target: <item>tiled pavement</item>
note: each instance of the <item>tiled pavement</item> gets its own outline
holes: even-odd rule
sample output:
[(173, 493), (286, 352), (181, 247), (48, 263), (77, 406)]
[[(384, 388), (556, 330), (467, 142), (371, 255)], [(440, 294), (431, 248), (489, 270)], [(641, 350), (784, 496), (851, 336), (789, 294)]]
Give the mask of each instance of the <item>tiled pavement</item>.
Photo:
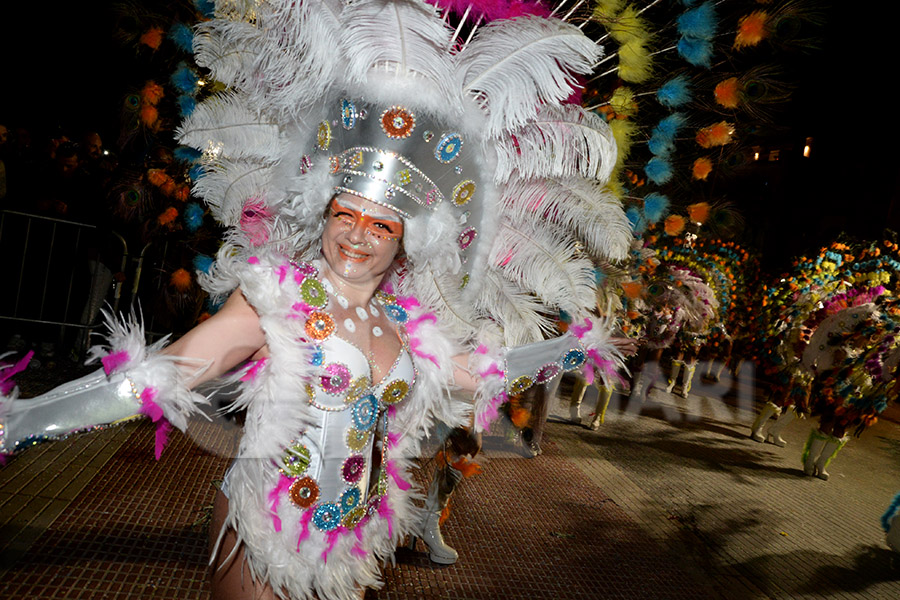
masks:
[[(385, 567), (385, 588), (367, 593), (366, 599), (448, 598), (461, 599), (723, 598), (737, 600), (761, 598), (900, 598), (900, 558), (886, 547), (877, 519), (900, 487), (900, 429), (893, 414), (850, 443), (833, 462), (829, 482), (804, 476), (799, 468), (799, 452), (810, 424), (797, 421), (786, 431), (787, 449), (753, 442), (746, 437), (753, 412), (735, 407), (735, 400), (702, 403), (693, 395), (693, 407), (678, 397), (654, 392), (637, 417), (613, 405), (601, 430), (595, 433), (568, 421), (569, 409), (561, 402), (552, 406), (541, 457), (523, 459), (502, 435), (486, 438), (482, 473), (464, 481), (453, 501), (453, 512), (444, 529), (448, 541), (460, 551), (460, 563), (443, 568), (430, 563), (421, 548), (398, 550), (396, 564)], [(214, 493), (212, 483), (223, 472), (235, 432), (197, 423), (187, 435), (174, 435), (159, 464), (153, 460), (153, 431), (146, 423), (133, 423), (31, 449), (0, 470), (0, 598), (206, 598), (206, 528), (203, 520)]]

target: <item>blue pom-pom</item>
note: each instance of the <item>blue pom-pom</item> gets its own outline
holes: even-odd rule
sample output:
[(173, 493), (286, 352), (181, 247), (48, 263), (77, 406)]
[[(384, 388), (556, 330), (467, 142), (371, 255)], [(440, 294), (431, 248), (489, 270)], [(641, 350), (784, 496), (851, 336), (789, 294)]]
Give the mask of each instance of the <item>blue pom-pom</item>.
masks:
[(660, 121), (654, 130), (654, 135), (658, 134), (673, 140), (677, 136), (680, 129), (685, 124), (685, 119), (683, 113), (673, 113)]
[(644, 170), (650, 180), (657, 185), (662, 185), (668, 182), (672, 177), (672, 167), (668, 160), (660, 157), (653, 157), (648, 162)]
[(200, 158), (202, 154), (199, 150), (186, 146), (178, 146), (174, 151), (174, 156), (177, 160), (188, 163), (194, 162)]
[(559, 309), (559, 320), (565, 323), (572, 323), (573, 320), (571, 315), (563, 309)]
[(626, 216), (630, 223), (632, 231), (637, 235), (641, 235), (645, 231), (646, 223), (640, 210), (635, 206), (631, 206), (626, 211)]
[(662, 136), (653, 135), (648, 142), (648, 148), (654, 156), (664, 157), (670, 154), (674, 151), (674, 144), (672, 140)]
[(677, 30), (682, 36), (705, 40), (712, 40), (715, 36), (718, 24), (714, 6), (712, 2), (708, 1), (695, 8), (688, 10), (677, 18)]
[(184, 94), (194, 95), (198, 89), (198, 85), (199, 77), (186, 63), (182, 62), (169, 79), (175, 88)]
[(665, 195), (654, 192), (647, 195), (644, 199), (644, 215), (648, 222), (655, 223), (659, 221), (667, 213), (670, 204), (669, 200)]
[(199, 254), (194, 257), (193, 262), (194, 269), (199, 272), (204, 273), (208, 273), (214, 262), (214, 259), (211, 257), (203, 254)]
[(187, 53), (193, 53), (193, 33), (191, 29), (183, 23), (175, 23), (170, 29), (168, 34), (170, 38), (179, 49)]
[(184, 94), (177, 99), (181, 116), (186, 118), (186, 117), (190, 116), (195, 109), (197, 104), (196, 100), (192, 95)]
[(203, 225), (204, 210), (197, 202), (192, 202), (187, 204), (183, 212), (183, 218), (187, 229), (191, 232), (197, 231)]
[(691, 100), (691, 93), (688, 80), (684, 75), (679, 75), (663, 84), (657, 92), (657, 100), (664, 106), (668, 108), (676, 108), (685, 104)]
[(200, 165), (195, 165), (189, 170), (188, 175), (191, 180), (195, 182), (201, 178), (205, 175), (205, 169)]
[(194, 5), (199, 12), (205, 17), (209, 19), (214, 18), (215, 9), (215, 5), (214, 0), (194, 0)]
[(679, 55), (692, 65), (698, 67), (711, 68), (713, 51), (712, 45), (709, 41), (692, 38), (681, 38), (676, 46)]

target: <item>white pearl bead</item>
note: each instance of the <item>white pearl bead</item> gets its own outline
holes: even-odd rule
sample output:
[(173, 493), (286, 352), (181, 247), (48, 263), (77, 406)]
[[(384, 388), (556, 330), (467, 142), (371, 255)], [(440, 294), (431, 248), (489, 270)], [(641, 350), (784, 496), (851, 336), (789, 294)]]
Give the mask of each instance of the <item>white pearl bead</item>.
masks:
[(360, 319), (363, 321), (367, 320), (369, 318), (368, 314), (364, 308), (360, 307), (356, 307), (356, 312)]
[(383, 331), (380, 327), (376, 326), (372, 328), (372, 333), (375, 337), (379, 337), (383, 335)]
[(353, 320), (349, 318), (348, 318), (344, 320), (344, 326), (347, 331), (351, 332), (355, 332), (356, 328), (356, 326)]

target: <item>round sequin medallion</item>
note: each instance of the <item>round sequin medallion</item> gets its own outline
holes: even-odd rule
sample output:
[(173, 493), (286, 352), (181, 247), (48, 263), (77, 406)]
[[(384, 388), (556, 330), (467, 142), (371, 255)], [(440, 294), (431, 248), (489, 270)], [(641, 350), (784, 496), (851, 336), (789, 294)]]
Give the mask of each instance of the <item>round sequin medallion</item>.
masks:
[(475, 182), (471, 180), (465, 180), (454, 187), (452, 198), (453, 202), (458, 206), (463, 206), (471, 200), (474, 194), (476, 187)]
[(319, 494), (319, 489), (317, 483), (311, 477), (304, 477), (294, 482), (290, 487), (289, 494), (292, 502), (301, 508), (308, 508), (314, 504), (318, 500)]
[(387, 136), (394, 139), (403, 139), (410, 136), (415, 126), (415, 116), (411, 112), (404, 108), (398, 106), (394, 106), (382, 112), (381, 121), (381, 125), (382, 129)]
[(321, 308), (325, 306), (327, 302), (327, 296), (324, 288), (320, 282), (314, 278), (306, 277), (300, 287), (300, 292), (301, 300), (308, 305), (317, 308)]
[(305, 473), (310, 463), (310, 451), (303, 443), (297, 443), (288, 447), (282, 459), (282, 467), (281, 471), (287, 476), (292, 477), (300, 477)]
[(366, 510), (364, 506), (357, 506), (357, 507), (345, 514), (342, 519), (342, 525), (349, 530), (355, 528), (366, 515)]
[(361, 493), (359, 489), (355, 487), (350, 487), (341, 494), (340, 501), (341, 511), (345, 515), (354, 509), (359, 505), (361, 498)]
[(382, 401), (386, 404), (390, 405), (401, 401), (405, 398), (409, 390), (409, 384), (403, 380), (395, 380), (388, 385), (382, 394)]
[(357, 483), (361, 479), (365, 466), (365, 458), (361, 455), (353, 455), (344, 460), (342, 465), (341, 472), (342, 479), (349, 484)]
[(368, 431), (360, 431), (353, 428), (349, 428), (347, 434), (347, 447), (354, 451), (360, 451), (364, 449), (368, 441), (370, 435)]
[(326, 121), (322, 121), (318, 126), (317, 135), (317, 145), (320, 150), (327, 150), (332, 142), (332, 133), (330, 124)]
[(534, 382), (530, 376), (522, 375), (512, 381), (509, 386), (508, 392), (513, 395), (520, 394), (532, 386)]
[(585, 356), (584, 352), (578, 349), (572, 349), (567, 352), (562, 361), (564, 369), (568, 371), (578, 368), (585, 362)]
[(330, 531), (334, 529), (340, 524), (341, 514), (341, 508), (339, 504), (335, 503), (323, 503), (313, 510), (312, 522), (317, 528), (323, 531)]
[(345, 396), (345, 402), (350, 403), (355, 401), (361, 397), (370, 387), (370, 383), (368, 377), (364, 376), (360, 376), (352, 381)]
[(404, 308), (396, 304), (384, 305), (385, 315), (393, 322), (402, 324), (407, 322), (408, 318), (408, 313)]
[(562, 371), (561, 367), (555, 363), (550, 363), (543, 366), (536, 375), (535, 382), (539, 384), (543, 384), (552, 379)]
[(458, 244), (461, 250), (465, 250), (473, 243), (477, 236), (477, 230), (473, 227), (468, 227), (459, 235), (458, 240)]
[(335, 330), (335, 324), (333, 318), (327, 313), (320, 311), (313, 311), (305, 324), (305, 332), (311, 338), (318, 341), (322, 341), (328, 338)]
[(442, 136), (437, 145), (435, 152), (435, 158), (440, 162), (445, 163), (449, 163), (456, 159), (460, 152), (463, 142), (461, 135), (457, 133), (449, 133)]
[(351, 373), (349, 369), (346, 365), (339, 363), (330, 363), (324, 368), (325, 374), (320, 380), (322, 387), (326, 393), (334, 395), (341, 393), (349, 387), (351, 378)]
[(359, 430), (363, 430), (367, 431), (373, 427), (377, 419), (378, 413), (378, 399), (372, 394), (365, 395), (352, 406), (352, 415), (354, 426)]
[(342, 125), (345, 129), (349, 130), (355, 127), (357, 119), (357, 113), (355, 105), (350, 101), (345, 99), (342, 100), (341, 113), (341, 117)]

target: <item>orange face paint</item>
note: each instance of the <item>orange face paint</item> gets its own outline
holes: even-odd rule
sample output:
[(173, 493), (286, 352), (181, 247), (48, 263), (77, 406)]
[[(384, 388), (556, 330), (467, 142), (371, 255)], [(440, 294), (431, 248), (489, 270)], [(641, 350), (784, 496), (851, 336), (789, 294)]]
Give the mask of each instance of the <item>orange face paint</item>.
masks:
[(402, 239), (404, 226), (400, 220), (395, 220), (395, 217), (356, 207), (347, 206), (333, 199), (330, 206), (331, 216), (344, 224), (347, 228), (351, 229), (361, 226), (367, 235), (371, 235), (380, 239), (398, 241)]

